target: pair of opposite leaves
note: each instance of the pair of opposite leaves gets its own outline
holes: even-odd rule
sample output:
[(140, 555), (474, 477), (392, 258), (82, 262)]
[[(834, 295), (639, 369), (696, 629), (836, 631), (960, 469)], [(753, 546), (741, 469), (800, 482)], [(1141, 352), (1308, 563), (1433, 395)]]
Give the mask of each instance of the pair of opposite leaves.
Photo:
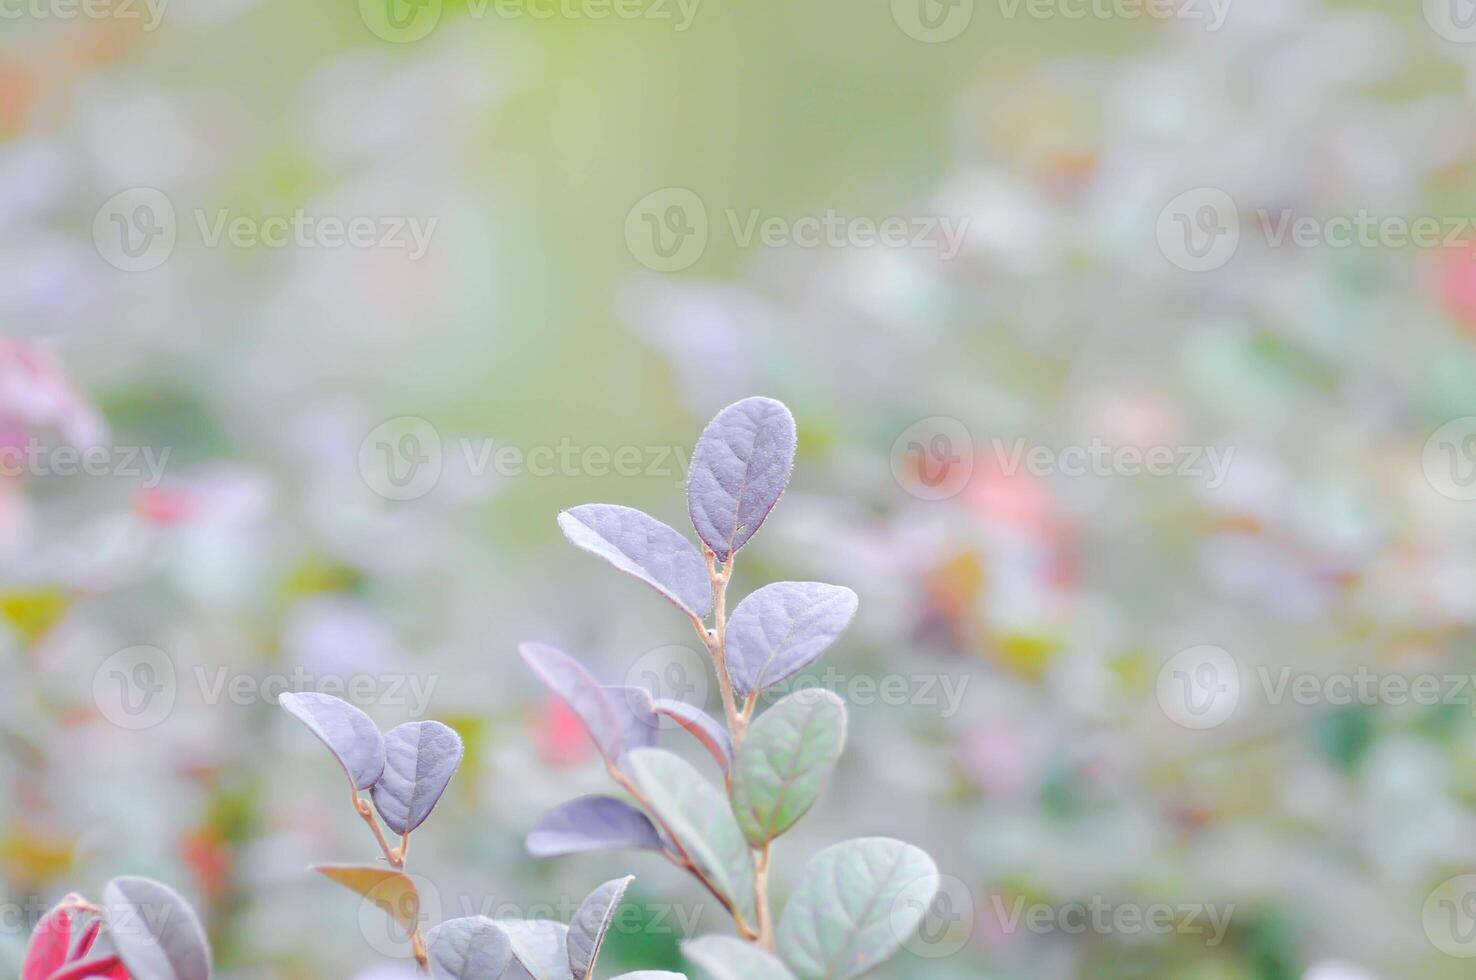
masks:
[[(724, 408), (705, 428), (694, 451), (687, 491), (689, 515), (699, 537), (724, 564), (754, 535), (782, 496), (792, 472), (797, 439), (794, 419), (782, 402), (754, 396)], [(761, 587), (742, 601), (727, 620), (725, 648), (729, 677), (738, 696), (745, 700), (789, 678), (815, 660), (845, 628), (857, 609), (857, 596), (849, 589), (817, 582), (780, 582)], [(610, 504), (587, 504), (560, 513), (558, 524), (572, 543), (607, 560), (618, 569), (646, 582), (698, 622), (713, 610), (712, 586), (706, 560), (683, 534), (635, 508)]]
[(204, 929), (190, 905), (172, 889), (151, 879), (129, 876), (114, 879), (105, 886), (100, 919), (79, 907), (74, 896), (50, 911), (36, 924), (21, 969), (21, 980), (208, 980), (212, 964)]
[(279, 704), (311, 730), (330, 749), (356, 790), (369, 790), (375, 807), (390, 830), (402, 835), (410, 833), (429, 816), (459, 766), (464, 753), (463, 741), (455, 731), (436, 720), (404, 723), (383, 734), (365, 713), (339, 698), (314, 692), (288, 693), (279, 696)]

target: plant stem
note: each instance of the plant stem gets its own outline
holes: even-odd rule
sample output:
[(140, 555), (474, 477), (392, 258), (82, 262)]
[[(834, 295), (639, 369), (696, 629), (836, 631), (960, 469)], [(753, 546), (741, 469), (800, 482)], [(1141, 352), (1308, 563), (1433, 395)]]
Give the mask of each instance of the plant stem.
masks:
[(410, 937), (414, 956), (421, 972), (429, 973), (429, 964), (428, 951), (423, 937), (417, 925)]
[(756, 862), (756, 904), (759, 921), (758, 925), (759, 933), (757, 940), (759, 945), (771, 952), (774, 948), (774, 940), (772, 916), (768, 893), (768, 876), (770, 864), (772, 842), (766, 842), (758, 854)]
[(360, 796), (358, 788), (350, 783), (353, 802), (356, 811), (370, 828), (385, 858), (392, 867), (403, 868), (403, 855), (389, 845), (369, 803)]
[[(757, 691), (748, 698), (742, 708), (738, 706), (728, 670), (726, 652), (726, 631), (727, 627), (726, 594), (733, 570), (734, 556), (730, 555), (723, 567), (719, 570), (715, 553), (709, 547), (703, 547), (712, 586), (714, 617), (712, 629), (706, 629), (699, 619), (695, 622), (713, 658), (735, 756), (741, 747), (757, 703)], [(768, 877), (771, 854), (771, 842), (767, 842), (755, 855), (755, 906), (758, 918), (757, 932), (745, 927), (745, 923), (733, 912), (743, 937), (771, 951), (774, 947), (772, 914), (768, 891)], [(728, 779), (728, 789), (731, 796), (731, 772)]]
[(712, 629), (700, 629), (702, 637), (712, 655), (729, 727), (736, 748), (740, 745), (746, 730), (747, 720), (738, 709), (728, 670), (725, 645), (727, 624), (726, 607), (726, 591), (732, 575), (734, 560), (731, 555), (722, 569), (718, 568), (715, 553), (709, 548), (703, 547), (711, 581), (714, 604), (714, 625)]

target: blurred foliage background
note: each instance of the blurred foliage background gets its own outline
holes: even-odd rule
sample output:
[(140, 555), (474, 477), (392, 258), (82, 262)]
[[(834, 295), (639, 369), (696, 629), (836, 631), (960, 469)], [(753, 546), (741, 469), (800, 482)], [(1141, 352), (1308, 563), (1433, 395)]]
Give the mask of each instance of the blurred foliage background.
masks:
[[(521, 840), (544, 809), (605, 785), (595, 754), (515, 658), (518, 640), (554, 641), (620, 677), (718, 705), (681, 617), (562, 541), (554, 515), (581, 501), (625, 502), (685, 528), (682, 461), (707, 418), (734, 398), (767, 393), (791, 405), (802, 436), (795, 483), (736, 574), (740, 594), (774, 579), (825, 579), (860, 592), (861, 614), (816, 677), (853, 701), (852, 739), (830, 795), (775, 851), (781, 897), (808, 853), (842, 837), (887, 833), (925, 846), (949, 875), (946, 906), (886, 977), (1318, 979), (1464, 976), (1476, 943), (1476, 724), (1473, 720), (1476, 504), (1464, 498), (1476, 404), (1472, 45), (1441, 5), (1298, 0), (926, 5), (958, 32), (920, 29), (908, 2), (717, 3), (593, 19), (595, 4), (392, 4), (424, 37), (386, 30), (376, 3), (186, 0), (65, 17), (66, 0), (26, 0), (0, 24), (0, 437), (10, 462), (0, 480), (0, 954), (14, 961), (43, 906), (127, 872), (169, 880), (201, 906), (223, 977), (393, 976), (405, 951), (306, 864), (373, 856), (330, 760), (273, 704), (275, 690), (368, 679), (360, 704), (384, 727), (424, 715), (448, 721), (468, 740), (467, 762), (412, 853), (444, 913), (561, 914), (598, 882), (631, 871), (645, 926), (613, 937), (605, 967), (681, 969), (682, 932), (726, 930), (719, 908), (656, 857), (618, 854), (535, 863)], [(961, 247), (742, 243), (729, 222), (831, 214), (967, 224)], [(298, 215), (433, 222), (428, 248), (210, 242), (213, 221)], [(1039, 472), (1010, 463), (1012, 447), (1093, 447), (1221, 452), (1225, 473)], [(1434, 244), (1278, 245), (1258, 212), (1328, 220), (1365, 213), (1457, 229)], [(1174, 201), (1210, 188), (1235, 203), (1234, 256), (1201, 272), (1162, 240)], [(1226, 652), (1241, 682), (1231, 716), (1197, 729), (1172, 707), (1174, 657), (1207, 647)], [(665, 187), (690, 190), (709, 219), (705, 248), (667, 272), (641, 242), (641, 202)], [(1302, 677), (1436, 677), (1436, 701), (1272, 697), (1284, 668)], [(176, 235), (132, 269), (113, 232), (140, 217), (164, 199)], [(1169, 909), (1172, 928), (1066, 928), (1074, 909)], [(102, 446), (106, 472), (80, 475), (35, 448)], [(409, 491), (386, 478), (398, 451), (439, 465)], [(912, 443), (952, 462), (946, 496), (923, 482)], [(584, 451), (635, 447), (641, 466), (622, 475)], [(903, 694), (881, 698), (865, 684), (891, 678)]]

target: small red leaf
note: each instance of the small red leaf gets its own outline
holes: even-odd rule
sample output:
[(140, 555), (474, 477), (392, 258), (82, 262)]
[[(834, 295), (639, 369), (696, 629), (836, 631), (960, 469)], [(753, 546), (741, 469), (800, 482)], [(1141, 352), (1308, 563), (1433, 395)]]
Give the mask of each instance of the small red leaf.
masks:
[(94, 918), (79, 935), (70, 956), (74, 960), (83, 958), (92, 948), (101, 931), (103, 924), (101, 918)]
[(74, 908), (64, 903), (53, 908), (39, 921), (32, 934), (21, 973), (22, 980), (47, 980), (57, 969), (65, 964), (69, 955), (74, 913)]

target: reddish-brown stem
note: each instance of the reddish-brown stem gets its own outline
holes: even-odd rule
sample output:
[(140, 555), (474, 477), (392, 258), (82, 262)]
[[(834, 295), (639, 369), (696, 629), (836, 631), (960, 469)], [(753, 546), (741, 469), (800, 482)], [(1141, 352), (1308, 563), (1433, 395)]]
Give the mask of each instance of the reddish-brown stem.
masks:
[(722, 569), (718, 568), (716, 556), (710, 548), (703, 548), (710, 576), (714, 605), (714, 626), (708, 630), (698, 621), (699, 632), (712, 657), (722, 697), (726, 717), (735, 748), (740, 744), (746, 731), (747, 720), (738, 709), (728, 669), (726, 654), (726, 630), (727, 626), (726, 593), (733, 569), (733, 559), (731, 555)]
[(359, 795), (359, 790), (350, 782), (351, 792), (355, 810), (365, 822), (373, 834), (378, 845), (389, 864), (397, 869), (403, 867), (403, 858), (400, 852), (390, 846), (381, 828), (370, 803)]

